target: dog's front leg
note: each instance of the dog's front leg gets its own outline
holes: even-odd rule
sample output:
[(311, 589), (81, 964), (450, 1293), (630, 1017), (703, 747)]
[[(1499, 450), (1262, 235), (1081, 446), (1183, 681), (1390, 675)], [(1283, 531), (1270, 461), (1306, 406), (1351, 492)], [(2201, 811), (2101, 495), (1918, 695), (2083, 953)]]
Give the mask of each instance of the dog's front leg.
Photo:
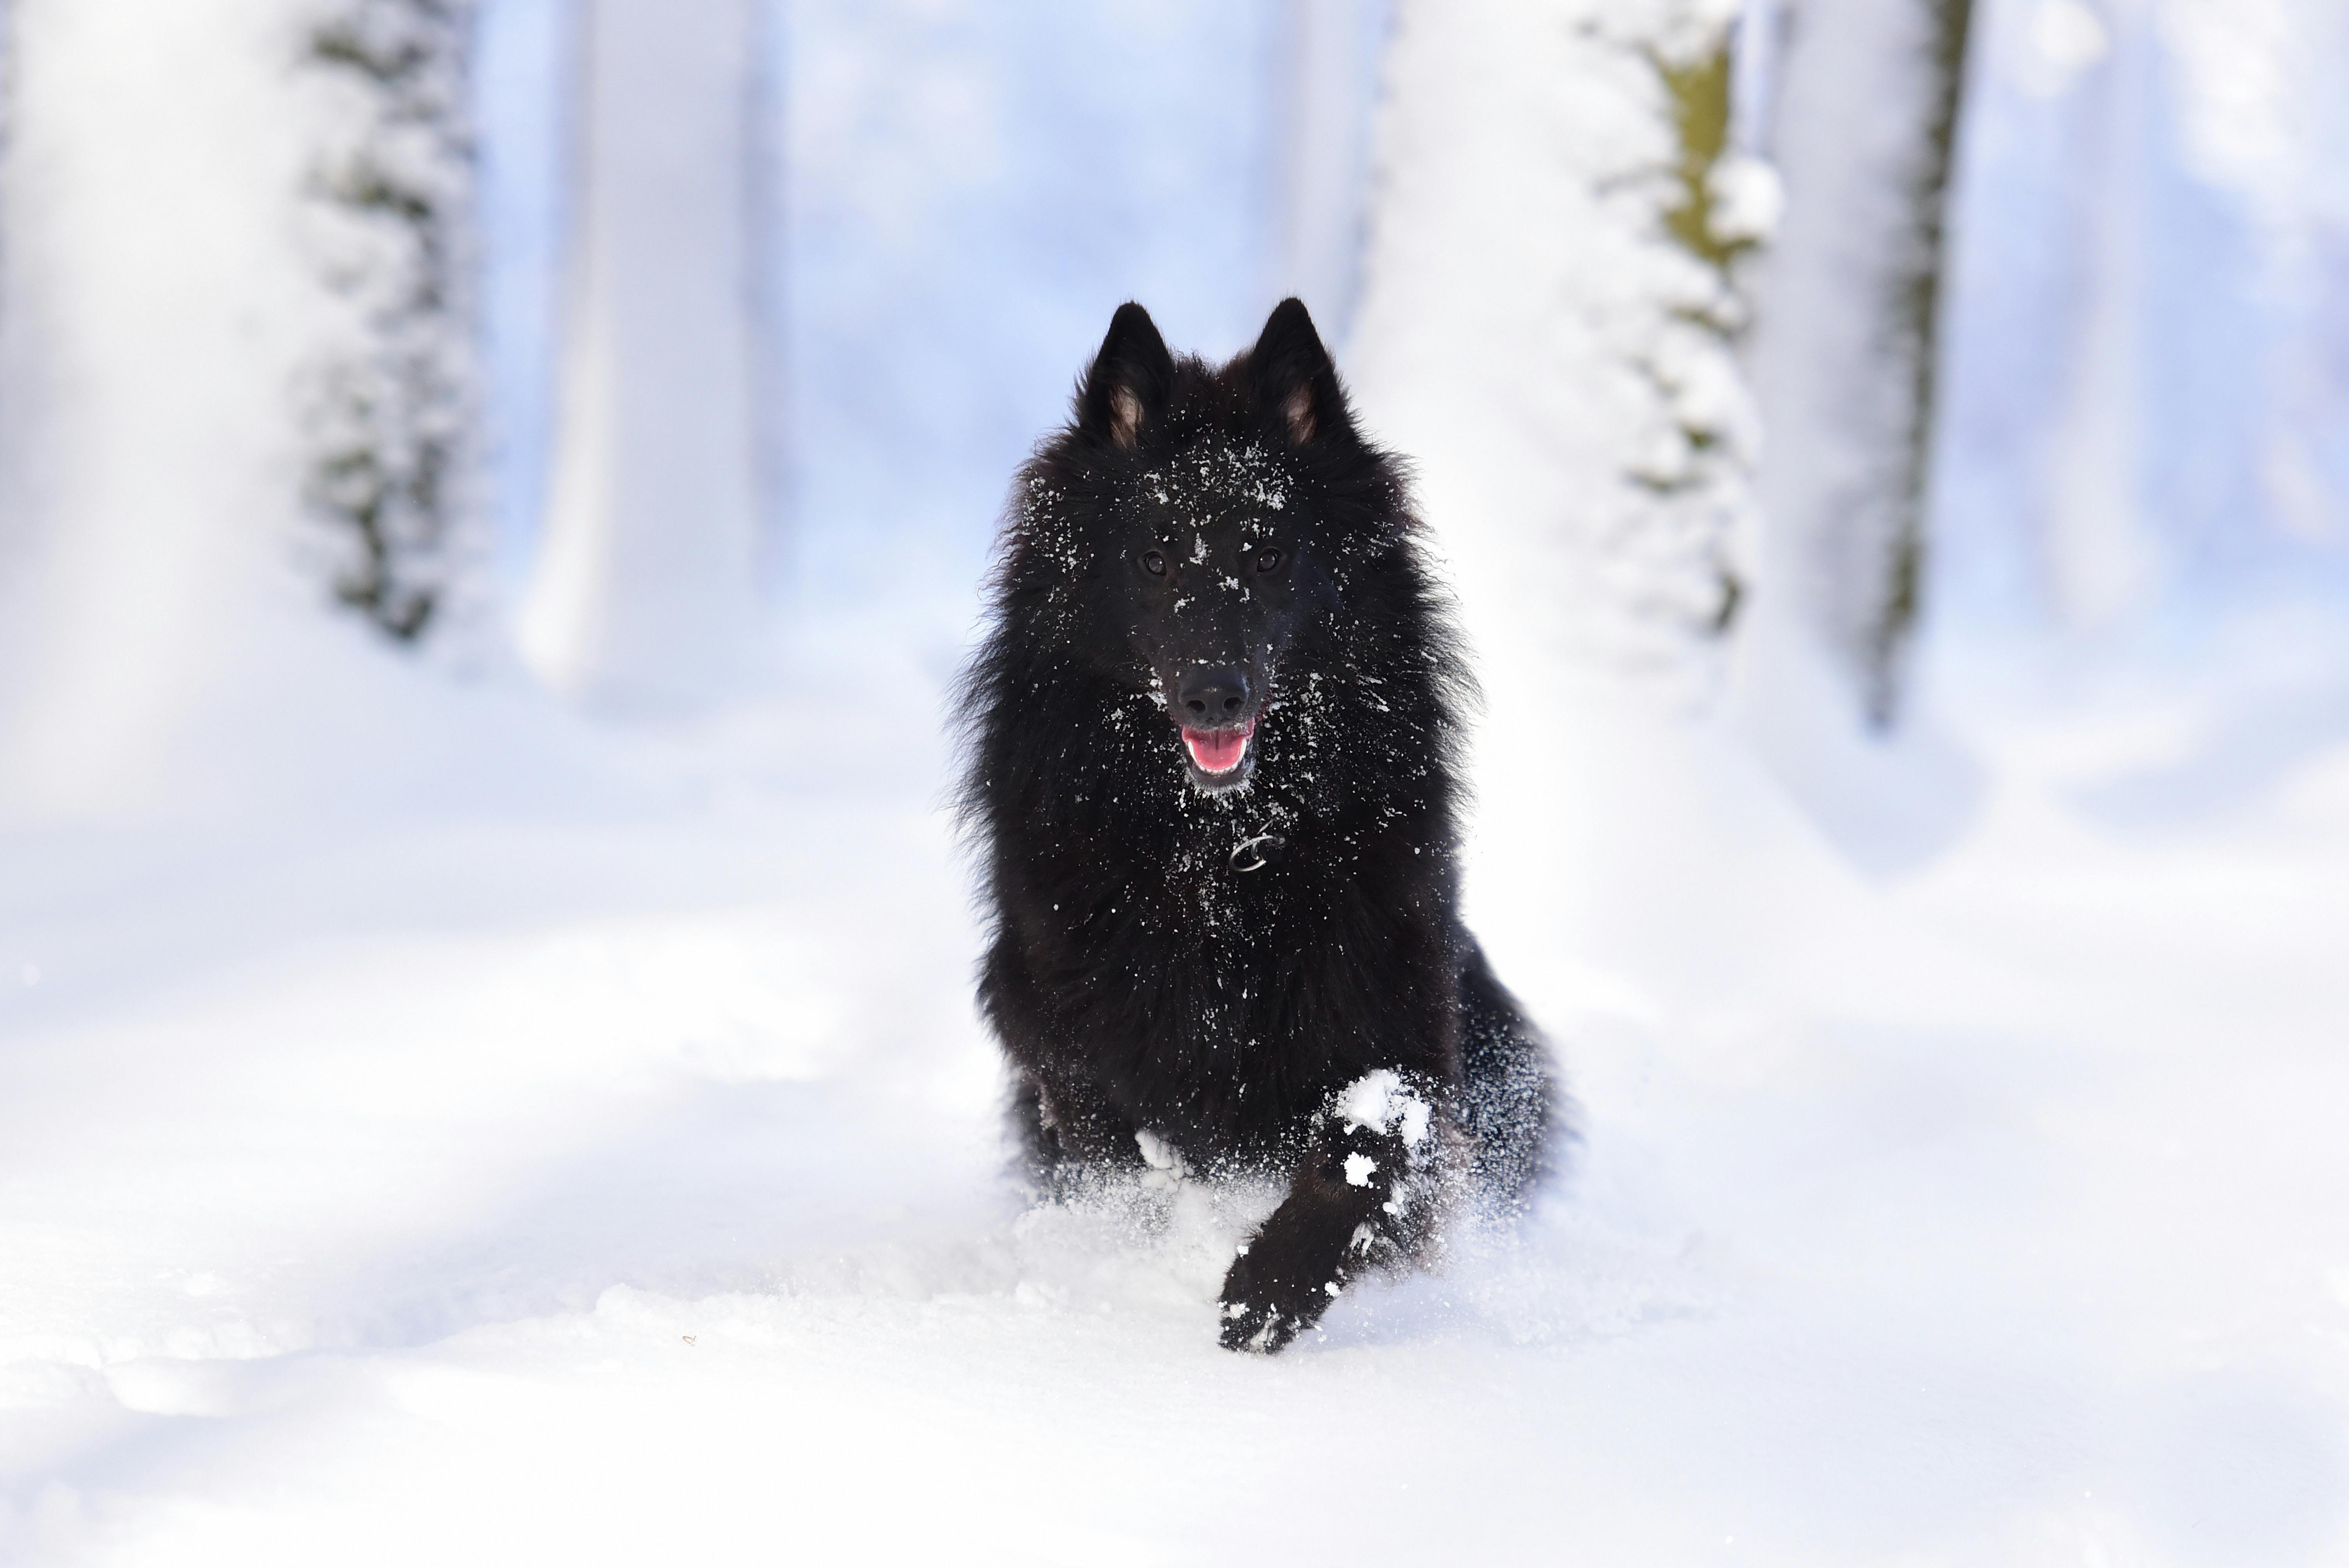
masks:
[(1226, 1348), (1273, 1354), (1318, 1320), (1339, 1293), (1368, 1264), (1411, 1245), (1425, 1218), (1429, 1169), (1437, 1143), (1434, 1096), (1415, 1077), (1379, 1068), (1336, 1094), (1318, 1116), (1309, 1146), (1282, 1203), (1242, 1249), (1226, 1274), (1221, 1295), (1221, 1341)]

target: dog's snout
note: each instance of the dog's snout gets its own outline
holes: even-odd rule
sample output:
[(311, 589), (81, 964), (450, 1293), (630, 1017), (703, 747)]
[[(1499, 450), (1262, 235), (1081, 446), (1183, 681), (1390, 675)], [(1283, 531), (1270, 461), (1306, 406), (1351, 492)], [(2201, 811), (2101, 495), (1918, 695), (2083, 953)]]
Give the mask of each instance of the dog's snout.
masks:
[(1250, 696), (1250, 683), (1247, 671), (1235, 665), (1197, 670), (1179, 682), (1176, 697), (1179, 713), (1186, 721), (1201, 726), (1220, 725), (1237, 721), (1247, 710)]

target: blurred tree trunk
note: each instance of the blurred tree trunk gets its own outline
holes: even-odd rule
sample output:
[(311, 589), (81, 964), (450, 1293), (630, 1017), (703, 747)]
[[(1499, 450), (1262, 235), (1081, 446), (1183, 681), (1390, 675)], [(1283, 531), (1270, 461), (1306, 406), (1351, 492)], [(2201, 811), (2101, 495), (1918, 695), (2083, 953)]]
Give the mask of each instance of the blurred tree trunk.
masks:
[(468, 105), (475, 18), (472, 0), (335, 0), (309, 31), (305, 61), (328, 99), (320, 117), (324, 138), (308, 185), (310, 231), (326, 282), (347, 308), (335, 334), (305, 368), (301, 408), (311, 447), (305, 492), (309, 508), (341, 537), (334, 593), (394, 639), (412, 642), (478, 593), (484, 531), (480, 470), (473, 149)]
[(307, 453), (287, 392), (324, 344), (347, 340), (351, 303), (333, 297), (300, 235), (305, 188), (318, 171), (321, 74), (299, 67), (316, 6), (295, 0), (9, 0), (9, 126), (0, 179), (0, 808), (72, 817), (157, 795), (160, 750), (256, 668), (285, 661), (285, 643), (264, 650), (264, 629), (317, 623), (305, 659), (316, 668), (337, 634), (359, 654), (362, 641), (319, 609), (326, 571), (304, 556), (299, 484)]
[(1785, 187), (1788, 211), (1760, 273), (1753, 365), (1769, 437), (1760, 479), (1765, 528), (1757, 606), (1764, 636), (1791, 645), (1775, 651), (1781, 662), (1820, 656), (1841, 676), (1850, 706), (1879, 730), (1897, 720), (1922, 605), (1949, 183), (1970, 23), (1970, 0), (1779, 0), (1753, 9), (1757, 19), (1776, 16), (1767, 150)]
[(1278, 272), (1274, 294), (1299, 296), (1307, 304), (1326, 343), (1340, 352), (1350, 332), (1360, 287), (1380, 68), (1393, 9), (1389, 0), (1289, 0), (1283, 12), (1281, 185), (1278, 217)]
[(582, 190), (564, 333), (563, 386), (549, 513), (521, 630), (524, 656), (557, 688), (621, 707), (675, 707), (708, 698), (738, 676), (756, 619), (757, 466), (753, 420), (752, 115), (756, 29), (753, 0), (583, 0)]
[[(5, 169), (14, 96), (13, 90), (14, 59), (13, 41), (15, 18), (11, 0), (0, 0), (0, 169)], [(5, 253), (7, 239), (5, 231), (0, 231), (0, 279), (5, 278)], [(5, 312), (7, 304), (5, 296), (0, 296), (0, 312)]]

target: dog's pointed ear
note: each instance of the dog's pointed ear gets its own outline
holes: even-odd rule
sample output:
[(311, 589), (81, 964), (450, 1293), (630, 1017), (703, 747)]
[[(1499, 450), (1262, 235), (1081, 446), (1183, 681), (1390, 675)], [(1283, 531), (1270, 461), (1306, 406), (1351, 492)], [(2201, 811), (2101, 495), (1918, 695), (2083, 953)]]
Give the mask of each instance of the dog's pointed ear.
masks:
[(1078, 397), (1078, 428), (1123, 449), (1138, 447), (1145, 432), (1164, 419), (1173, 380), (1173, 361), (1163, 338), (1144, 307), (1130, 301), (1118, 308), (1102, 346), (1086, 374)]
[(1352, 434), (1353, 428), (1333, 363), (1301, 301), (1292, 296), (1282, 301), (1270, 315), (1248, 359), (1259, 416), (1290, 443), (1302, 447), (1330, 437)]

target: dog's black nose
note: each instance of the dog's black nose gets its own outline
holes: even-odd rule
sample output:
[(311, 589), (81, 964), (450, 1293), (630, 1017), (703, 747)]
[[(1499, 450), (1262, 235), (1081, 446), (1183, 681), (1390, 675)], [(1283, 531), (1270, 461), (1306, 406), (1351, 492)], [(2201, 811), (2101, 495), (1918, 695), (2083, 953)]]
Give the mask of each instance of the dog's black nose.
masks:
[(1237, 720), (1250, 699), (1247, 672), (1234, 665), (1195, 671), (1180, 681), (1176, 695), (1178, 717), (1196, 725), (1219, 725)]

